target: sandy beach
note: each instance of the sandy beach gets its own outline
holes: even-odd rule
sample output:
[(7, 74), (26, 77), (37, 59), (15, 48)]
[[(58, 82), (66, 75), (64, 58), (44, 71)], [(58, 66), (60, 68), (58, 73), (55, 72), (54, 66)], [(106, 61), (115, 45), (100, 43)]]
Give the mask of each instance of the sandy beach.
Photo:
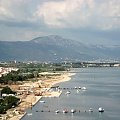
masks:
[[(4, 117), (4, 120), (19, 120), (25, 115), (25, 111), (27, 108), (31, 108), (32, 107), (43, 97), (59, 97), (61, 95), (62, 91), (49, 91), (52, 86), (61, 82), (65, 82), (70, 80), (72, 75), (75, 75), (67, 72), (63, 73), (61, 73), (57, 75), (54, 75), (47, 77), (45, 75), (44, 80), (41, 80), (41, 78), (38, 78), (38, 81), (34, 82), (26, 82), (22, 85), (16, 87), (18, 91), (23, 91), (22, 92), (22, 94), (17, 96), (21, 99), (21, 102), (17, 107), (13, 109), (13, 108), (7, 111), (7, 113)], [(19, 90), (18, 89), (19, 87)]]

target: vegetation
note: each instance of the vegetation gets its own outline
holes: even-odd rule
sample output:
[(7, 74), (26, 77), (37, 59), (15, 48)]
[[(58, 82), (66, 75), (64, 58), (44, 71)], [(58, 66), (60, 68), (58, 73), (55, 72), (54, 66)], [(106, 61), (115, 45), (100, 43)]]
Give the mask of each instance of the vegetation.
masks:
[(20, 99), (15, 97), (16, 96), (6, 96), (5, 98), (1, 99), (0, 100), (0, 114), (2, 114), (6, 113), (7, 110), (13, 107), (17, 106), (18, 103)]
[(65, 68), (63, 67), (57, 67), (59, 68), (55, 68), (54, 71), (65, 71)]
[(1, 94), (15, 94), (17, 93), (13, 91), (7, 86), (5, 87), (1, 90)]
[(1, 77), (0, 78), (0, 83), (3, 84), (15, 84), (19, 81), (22, 81), (31, 80), (31, 78), (35, 78), (39, 76), (38, 73), (43, 72), (51, 72), (62, 71), (66, 71), (69, 66), (67, 65), (66, 67), (64, 64), (60, 63), (48, 63), (50, 64), (46, 63), (8, 63), (10, 64), (5, 64), (4, 67), (16, 67), (20, 69), (17, 71), (13, 71), (8, 74)]
[[(2, 114), (6, 113), (7, 110), (13, 107), (17, 106), (18, 103), (20, 99), (14, 96), (7, 96), (5, 97), (0, 99), (0, 114)], [(1, 93), (3, 94), (4, 93), (9, 94), (13, 94), (17, 93), (13, 91), (8, 87), (6, 87), (2, 89)]]
[(26, 80), (30, 78), (34, 78), (34, 74), (28, 74), (24, 75), (17, 72), (12, 72), (6, 75), (1, 77), (0, 79), (0, 83), (6, 84), (10, 84), (15, 83), (18, 81), (22, 81)]

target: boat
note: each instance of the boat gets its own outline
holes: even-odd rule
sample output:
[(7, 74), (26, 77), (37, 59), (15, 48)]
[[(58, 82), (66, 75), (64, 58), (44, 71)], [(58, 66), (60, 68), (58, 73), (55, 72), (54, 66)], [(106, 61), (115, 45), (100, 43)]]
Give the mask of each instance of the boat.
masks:
[(70, 94), (72, 92), (68, 91), (64, 94)]
[(59, 113), (61, 111), (57, 110), (56, 109), (55, 113)]
[(75, 88), (76, 89), (77, 89), (76, 85)]
[(81, 89), (80, 85), (78, 88)]
[(31, 116), (33, 114), (31, 113), (27, 113), (28, 116)]
[(45, 101), (38, 101), (41, 103), (45, 103)]
[(65, 109), (64, 108), (63, 113), (68, 113), (68, 111), (69, 110)]
[(99, 107), (98, 111), (100, 112), (104, 112), (104, 109), (101, 107)]
[(71, 109), (71, 113), (75, 113), (77, 111), (75, 109)]
[(89, 112), (93, 112), (93, 109), (91, 108), (90, 107)]
[(78, 93), (81, 91), (77, 90), (77, 94)]
[(86, 87), (82, 87), (82, 90), (86, 90)]

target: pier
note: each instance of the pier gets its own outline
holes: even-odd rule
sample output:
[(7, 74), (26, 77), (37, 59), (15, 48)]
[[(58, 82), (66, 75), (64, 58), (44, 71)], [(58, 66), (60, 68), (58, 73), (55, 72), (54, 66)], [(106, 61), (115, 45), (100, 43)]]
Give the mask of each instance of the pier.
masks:
[(62, 87), (56, 86), (58, 87), (54, 86), (56, 87), (52, 87), (52, 89), (61, 90), (86, 90), (88, 88), (84, 87), (79, 87), (81, 86), (77, 87), (70, 87), (72, 88), (68, 87)]
[[(68, 111), (65, 113), (86, 113), (99, 112), (98, 110), (93, 110), (93, 108), (91, 112), (90, 109), (85, 110), (75, 109), (74, 108), (75, 112), (71, 112), (72, 109), (65, 109)], [(46, 112), (52, 113), (56, 113), (56, 114), (63, 113), (64, 109), (62, 110), (56, 109), (58, 110), (57, 111), (60, 110), (58, 111), (60, 112), (56, 112), (56, 111), (57, 110), (53, 110), (50, 109), (46, 110), (36, 110), (36, 112), (41, 112), (41, 113), (45, 112), (48, 113)]]

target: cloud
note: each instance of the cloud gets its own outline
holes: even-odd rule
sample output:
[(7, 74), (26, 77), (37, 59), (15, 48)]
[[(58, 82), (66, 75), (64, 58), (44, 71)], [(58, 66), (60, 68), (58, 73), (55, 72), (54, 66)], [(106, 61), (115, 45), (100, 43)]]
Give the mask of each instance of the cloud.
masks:
[[(119, 37), (120, 39), (119, 34), (116, 35), (115, 32), (120, 30), (120, 0), (0, 0), (0, 40), (27, 40), (42, 35), (51, 34), (55, 34), (62, 35), (69, 38), (71, 37), (76, 39), (76, 38), (80, 40), (81, 35), (83, 40), (86, 36), (87, 41), (90, 40), (90, 36), (91, 36), (91, 40), (93, 40), (92, 36), (99, 35), (103, 35), (103, 37), (109, 38), (109, 37), (111, 33), (115, 33), (111, 36), (117, 36), (116, 38), (118, 41)], [(110, 34), (106, 34), (108, 33), (106, 32), (110, 33)]]
[(11, 13), (3, 7), (1, 5), (0, 10), (0, 16), (3, 17), (13, 17), (13, 14)]
[(119, 21), (120, 13), (120, 9), (119, 4), (120, 6), (120, 0), (100, 0), (102, 1), (94, 0), (65, 0), (61, 1), (52, 1), (44, 2), (41, 6), (40, 4), (36, 12), (36, 17), (42, 18), (44, 20), (45, 24), (49, 26), (49, 27), (66, 28), (81, 28), (88, 27), (100, 29), (105, 30), (115, 29), (119, 27), (120, 27), (120, 19)]
[(52, 28), (91, 28), (95, 29), (108, 30), (115, 29), (120, 27), (120, 10), (119, 3), (120, 5), (120, 0), (99, 0), (101, 1), (95, 0), (34, 0), (34, 3), (33, 0), (0, 0), (0, 20), (3, 21), (10, 23), (14, 22), (19, 24), (24, 23), (22, 22), (27, 23), (27, 22), (31, 24), (45, 25)]
[(11, 21), (15, 21), (15, 22), (19, 21), (17, 22), (24, 21), (33, 21), (34, 19), (33, 14), (34, 10), (33, 8), (34, 6), (32, 4), (32, 0), (0, 0), (0, 20)]
[(21, 41), (30, 40), (36, 37), (45, 35), (48, 34), (43, 31), (42, 32), (40, 31), (35, 30), (26, 28), (19, 29), (16, 27), (9, 27), (2, 25), (0, 25), (0, 29), (1, 27), (0, 32), (0, 40), (5, 41), (3, 40), (8, 41)]

